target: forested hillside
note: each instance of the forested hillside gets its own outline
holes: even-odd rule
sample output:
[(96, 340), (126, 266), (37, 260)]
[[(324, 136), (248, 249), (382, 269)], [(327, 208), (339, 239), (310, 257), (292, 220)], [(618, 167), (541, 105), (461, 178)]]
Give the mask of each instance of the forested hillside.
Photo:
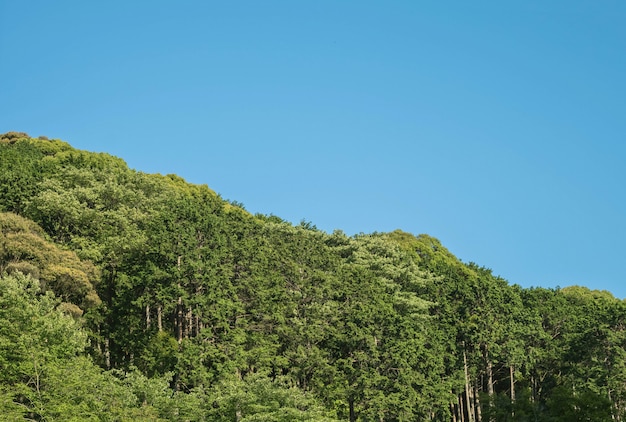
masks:
[(307, 221), (295, 226), (273, 215), (253, 215), (204, 186), (189, 184), (178, 176), (147, 174), (130, 169), (121, 158), (74, 149), (65, 142), (11, 132), (0, 136), (0, 410), (7, 420), (69, 421), (297, 421), (620, 421), (626, 419), (626, 303), (609, 294), (581, 287), (525, 289), (507, 282), (479, 264), (461, 262), (433, 237), (399, 231), (348, 236), (340, 231), (325, 233)]

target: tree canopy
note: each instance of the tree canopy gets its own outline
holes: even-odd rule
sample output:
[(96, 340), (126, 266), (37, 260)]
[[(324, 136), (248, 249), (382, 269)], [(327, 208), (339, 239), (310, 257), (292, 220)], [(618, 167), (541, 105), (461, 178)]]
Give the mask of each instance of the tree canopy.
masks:
[(205, 185), (193, 185), (174, 175), (147, 174), (130, 169), (120, 157), (78, 150), (63, 141), (11, 132), (0, 136), (0, 410), (10, 420), (333, 421), (594, 421), (623, 420), (626, 413), (626, 304), (609, 294), (574, 285), (563, 289), (522, 288), (494, 275), (487, 267), (460, 261), (434, 237), (398, 231), (347, 236), (340, 231), (325, 233), (306, 221), (296, 226), (273, 215), (252, 215), (235, 202), (226, 201)]

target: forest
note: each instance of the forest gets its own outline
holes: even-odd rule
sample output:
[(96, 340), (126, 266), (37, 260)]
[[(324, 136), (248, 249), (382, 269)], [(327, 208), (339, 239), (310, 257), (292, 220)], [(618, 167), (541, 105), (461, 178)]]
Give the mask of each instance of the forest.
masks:
[(422, 421), (462, 422), (511, 421), (623, 421), (626, 417), (626, 303), (607, 292), (575, 286), (554, 289), (519, 287), (478, 264), (462, 262), (433, 236), (396, 231), (349, 236), (339, 230), (327, 234), (306, 220), (296, 225), (273, 215), (250, 214), (237, 202), (225, 200), (206, 185), (191, 184), (176, 175), (147, 174), (130, 168), (121, 158), (76, 149), (61, 140), (10, 132), (0, 135), (0, 413), (6, 421)]

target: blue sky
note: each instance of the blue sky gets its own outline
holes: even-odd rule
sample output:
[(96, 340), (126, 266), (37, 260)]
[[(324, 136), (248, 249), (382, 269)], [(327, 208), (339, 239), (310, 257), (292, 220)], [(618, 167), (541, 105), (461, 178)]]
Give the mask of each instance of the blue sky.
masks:
[(296, 224), (303, 219), (328, 232), (338, 228), (349, 234), (399, 229), (436, 236), (459, 258), (492, 268), (494, 273), (523, 286), (584, 285), (626, 297), (626, 199), (623, 186), (626, 176), (626, 5), (622, 0), (591, 1), (261, 1), (0, 1), (0, 133), (13, 130), (67, 140), (76, 148), (110, 153), (124, 158), (132, 168), (147, 172), (175, 173), (194, 183), (207, 184), (225, 198), (243, 203), (250, 212), (277, 215)]

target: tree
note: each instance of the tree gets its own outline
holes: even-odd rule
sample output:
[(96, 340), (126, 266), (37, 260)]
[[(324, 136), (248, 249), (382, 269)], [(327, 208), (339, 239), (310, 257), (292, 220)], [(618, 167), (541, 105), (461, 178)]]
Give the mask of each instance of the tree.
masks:
[(64, 250), (46, 239), (46, 235), (40, 227), (33, 222), (12, 213), (0, 213), (0, 271), (28, 273), (40, 281), (43, 288), (52, 291), (59, 297), (69, 304), (76, 305), (72, 308), (79, 316), (85, 310), (91, 309), (100, 303), (100, 299), (95, 289), (100, 277), (99, 271), (92, 263), (80, 260), (74, 252)]
[(209, 420), (216, 421), (226, 421), (249, 422), (259, 421), (276, 422), (307, 421), (331, 422), (337, 420), (333, 414), (317, 403), (314, 397), (296, 388), (287, 386), (282, 379), (276, 379), (272, 380), (264, 374), (250, 374), (244, 380), (234, 379), (228, 380), (218, 383), (208, 395), (212, 400), (212, 405), (207, 414)]

